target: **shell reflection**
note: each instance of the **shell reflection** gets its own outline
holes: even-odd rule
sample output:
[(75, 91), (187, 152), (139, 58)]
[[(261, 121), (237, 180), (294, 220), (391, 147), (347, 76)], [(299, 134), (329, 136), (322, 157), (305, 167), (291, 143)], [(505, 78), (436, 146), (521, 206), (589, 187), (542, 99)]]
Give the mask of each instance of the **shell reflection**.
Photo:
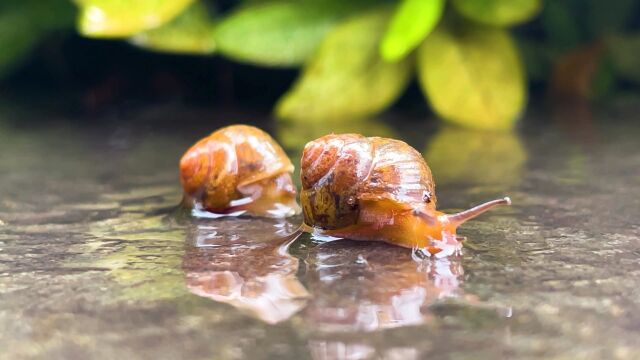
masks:
[[(256, 318), (272, 324), (284, 321), (305, 307), (303, 314), (304, 321), (318, 331), (325, 333), (350, 331), (365, 332), (421, 324), (433, 317), (427, 309), (433, 302), (462, 295), (459, 287), (463, 270), (458, 259), (430, 259), (420, 262), (414, 260), (410, 250), (382, 243), (341, 240), (324, 243), (310, 250), (305, 261), (307, 290), (296, 277), (299, 261), (287, 253), (287, 247), (298, 236), (292, 223), (265, 219), (234, 219), (222, 221), (199, 222), (190, 233), (183, 263), (188, 289), (194, 294), (230, 305)], [(268, 235), (265, 226), (274, 227), (276, 234)]]
[(421, 324), (433, 317), (427, 310), (428, 306), (440, 300), (461, 295), (459, 287), (463, 270), (459, 260), (445, 258), (417, 262), (412, 259), (411, 250), (380, 243), (370, 243), (346, 241), (335, 241), (318, 246), (312, 250), (307, 261), (307, 274), (310, 290), (315, 296), (305, 311), (306, 320), (321, 332), (352, 331), (370, 331)]
[(277, 323), (287, 319), (304, 307), (309, 294), (301, 283), (297, 280), (298, 260), (286, 252), (287, 245), (297, 237), (297, 225), (283, 220), (255, 219), (246, 219), (239, 218), (219, 221), (198, 222), (188, 236), (188, 242), (183, 264), (188, 289), (194, 294), (230, 305), (254, 317), (271, 324)]
[(305, 288), (296, 276), (299, 261), (287, 253), (288, 245), (297, 238), (296, 226), (289, 222), (264, 219), (246, 219), (239, 218), (220, 221), (201, 222), (191, 231), (183, 265), (189, 290), (193, 293), (231, 306), (253, 317), (270, 324), (282, 322), (295, 315), (297, 319), (290, 324), (307, 335), (309, 352), (313, 359), (358, 359), (379, 356), (391, 359), (418, 359), (425, 353), (422, 344), (404, 344), (394, 343), (379, 349), (375, 344), (386, 330), (424, 324), (438, 316), (430, 312), (430, 306), (447, 299), (462, 296), (461, 285), (463, 270), (459, 258), (428, 259), (416, 262), (410, 250), (383, 243), (344, 240), (325, 242), (308, 250), (303, 267)]
[(338, 341), (334, 342), (311, 340), (309, 344), (312, 359), (317, 360), (345, 360), (374, 359), (397, 360), (411, 360), (424, 358), (422, 352), (418, 349), (414, 347), (394, 347), (387, 349), (377, 349), (373, 346), (362, 343), (346, 343)]
[[(309, 287), (314, 296), (304, 313), (308, 328), (315, 329), (308, 344), (312, 358), (317, 360), (382, 358), (387, 359), (420, 359), (423, 353), (422, 344), (385, 346), (378, 346), (380, 340), (370, 333), (395, 328), (424, 324), (435, 316), (429, 310), (429, 306), (442, 300), (462, 296), (460, 286), (463, 269), (458, 258), (425, 259), (421, 262), (413, 260), (410, 250), (382, 243), (346, 241), (335, 241), (322, 244), (312, 250), (307, 260), (307, 274)], [(346, 338), (345, 333), (352, 334)]]

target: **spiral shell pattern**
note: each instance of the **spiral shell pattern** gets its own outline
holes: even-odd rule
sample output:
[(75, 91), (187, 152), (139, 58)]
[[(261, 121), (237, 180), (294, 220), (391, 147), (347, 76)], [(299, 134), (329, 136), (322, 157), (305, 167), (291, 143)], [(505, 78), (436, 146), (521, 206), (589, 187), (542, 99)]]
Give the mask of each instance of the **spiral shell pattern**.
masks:
[(421, 154), (404, 142), (398, 140), (376, 137), (366, 137), (356, 134), (331, 134), (306, 144), (301, 161), (301, 177), (302, 185), (301, 200), (306, 224), (320, 229), (339, 229), (358, 223), (359, 209), (363, 202), (389, 200), (404, 208), (419, 204), (434, 209), (436, 204), (435, 187), (431, 172)]
[(180, 179), (186, 195), (201, 203), (204, 208), (214, 211), (223, 210), (228, 207), (231, 201), (250, 196), (249, 192), (252, 185), (268, 179), (274, 179), (280, 175), (293, 172), (293, 165), (283, 150), (269, 134), (255, 127), (244, 125), (233, 125), (220, 129), (193, 145), (183, 156), (180, 161)]

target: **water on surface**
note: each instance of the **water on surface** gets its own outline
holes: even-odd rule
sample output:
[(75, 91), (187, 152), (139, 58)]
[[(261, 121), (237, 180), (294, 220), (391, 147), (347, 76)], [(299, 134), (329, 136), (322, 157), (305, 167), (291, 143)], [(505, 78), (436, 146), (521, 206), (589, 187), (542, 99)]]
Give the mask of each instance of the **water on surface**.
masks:
[(638, 359), (640, 355), (640, 182), (640, 127), (636, 121), (637, 103), (591, 113), (554, 112), (547, 116), (530, 116), (516, 134), (498, 134), (419, 125), (421, 119), (398, 119), (351, 124), (285, 126), (262, 122), (296, 159), (306, 141), (330, 131), (353, 131), (405, 139), (425, 155), (435, 175), (440, 208), (455, 211), (498, 196), (511, 195), (515, 206), (498, 209), (462, 226), (461, 233), (468, 237), (462, 257), (416, 263), (408, 250), (381, 244), (344, 241), (321, 243), (303, 235), (284, 252), (280, 246), (290, 241), (300, 219), (282, 221), (239, 218), (230, 220), (192, 219), (174, 208), (181, 196), (177, 178), (177, 160), (192, 142), (225, 123), (248, 120), (251, 116), (203, 111), (151, 109), (94, 125), (48, 114), (0, 109), (0, 358), (193, 359), (493, 359)]

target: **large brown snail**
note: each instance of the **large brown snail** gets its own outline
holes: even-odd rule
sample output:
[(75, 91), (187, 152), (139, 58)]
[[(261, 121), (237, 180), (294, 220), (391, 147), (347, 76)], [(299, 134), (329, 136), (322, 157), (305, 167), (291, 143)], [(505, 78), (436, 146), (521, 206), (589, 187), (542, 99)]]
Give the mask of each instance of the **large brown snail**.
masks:
[(218, 130), (193, 145), (183, 156), (180, 161), (180, 178), (184, 191), (184, 202), (200, 214), (209, 217), (245, 214), (273, 217), (285, 217), (299, 213), (299, 207), (296, 202), (296, 190), (291, 178), (294, 167), (285, 153), (272, 137), (260, 129), (245, 125), (232, 125)]
[(301, 161), (302, 190), (300, 195), (305, 224), (321, 235), (358, 240), (370, 240), (383, 241), (408, 248), (421, 249), (423, 254), (440, 256), (458, 253), (462, 245), (456, 234), (456, 228), (464, 222), (497, 205), (510, 204), (510, 198), (497, 199), (456, 214), (447, 215), (436, 210), (435, 186), (430, 169), (421, 155), (409, 145), (399, 140), (375, 137), (366, 137), (356, 134), (330, 134), (308, 143), (305, 147)]

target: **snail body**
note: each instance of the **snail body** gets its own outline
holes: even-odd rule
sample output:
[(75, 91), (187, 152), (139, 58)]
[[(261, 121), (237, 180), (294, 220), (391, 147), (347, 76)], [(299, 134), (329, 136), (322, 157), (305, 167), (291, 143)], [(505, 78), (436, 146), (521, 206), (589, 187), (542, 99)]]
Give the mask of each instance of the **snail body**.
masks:
[(276, 141), (265, 132), (255, 127), (244, 125), (233, 125), (219, 129), (196, 143), (180, 159), (180, 178), (184, 191), (184, 202), (195, 209), (218, 215), (237, 215), (243, 213), (271, 217), (284, 217), (296, 214), (301, 210), (296, 202), (296, 190), (291, 178), (294, 166)]
[(302, 191), (300, 195), (305, 224), (315, 232), (328, 236), (358, 240), (372, 240), (383, 241), (404, 247), (424, 249), (430, 254), (447, 255), (458, 252), (461, 246), (456, 234), (456, 228), (464, 222), (497, 205), (511, 203), (508, 198), (494, 200), (457, 214), (448, 215), (436, 210), (435, 184), (430, 170), (420, 153), (402, 141), (377, 137), (366, 137), (356, 134), (331, 134), (310, 142), (305, 146), (301, 162)]

